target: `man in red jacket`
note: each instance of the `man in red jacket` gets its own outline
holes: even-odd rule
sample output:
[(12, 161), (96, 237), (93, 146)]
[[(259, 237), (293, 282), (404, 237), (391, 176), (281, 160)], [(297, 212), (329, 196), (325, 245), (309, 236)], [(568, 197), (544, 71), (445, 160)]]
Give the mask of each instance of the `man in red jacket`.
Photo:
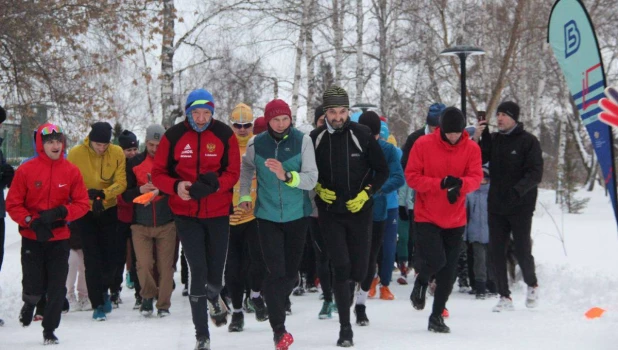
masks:
[(67, 222), (76, 220), (85, 215), (90, 208), (87, 190), (79, 169), (64, 159), (64, 137), (60, 127), (48, 123), (39, 127), (36, 138), (36, 149), (38, 156), (20, 166), (17, 170), (6, 199), (6, 208), (10, 216), (19, 226), (19, 231), (22, 236), (21, 258), (23, 275), (22, 284), (23, 290), (22, 297), (24, 304), (20, 313), (20, 321), (24, 327), (30, 325), (36, 304), (46, 292), (47, 302), (42, 323), (44, 344), (57, 344), (58, 340), (54, 333), (60, 322), (61, 312), (67, 291), (65, 284), (68, 272), (69, 242), (70, 233)]
[(430, 276), (435, 275), (437, 286), (434, 297), (433, 309), (429, 321), (428, 330), (441, 333), (449, 333), (450, 329), (443, 323), (442, 313), (452, 289), (464, 230), (467, 220), (465, 206), (466, 194), (474, 191), (479, 188), (483, 177), (480, 148), (476, 143), (470, 140), (468, 133), (464, 130), (465, 119), (461, 111), (454, 107), (448, 107), (442, 113), (439, 128), (429, 135), (418, 139), (412, 148), (405, 172), (408, 185), (416, 191), (415, 214), (414, 218), (417, 225), (417, 232), (419, 260), (418, 275), (410, 298), (415, 309), (422, 310), (425, 305), (425, 296)]
[(189, 293), (193, 321), (196, 331), (196, 349), (210, 349), (210, 336), (207, 320), (207, 299), (210, 316), (214, 324), (219, 327), (227, 324), (227, 308), (219, 295), (223, 284), (223, 275), (229, 239), (229, 217), (232, 204), (233, 188), (240, 176), (240, 158), (238, 142), (231, 128), (225, 124), (213, 118), (215, 108), (213, 96), (205, 89), (198, 89), (188, 95), (185, 107), (186, 118), (184, 122), (175, 125), (167, 130), (161, 140), (155, 156), (152, 172), (152, 184), (163, 193), (169, 194), (168, 204), (175, 216), (174, 220), (190, 270)]

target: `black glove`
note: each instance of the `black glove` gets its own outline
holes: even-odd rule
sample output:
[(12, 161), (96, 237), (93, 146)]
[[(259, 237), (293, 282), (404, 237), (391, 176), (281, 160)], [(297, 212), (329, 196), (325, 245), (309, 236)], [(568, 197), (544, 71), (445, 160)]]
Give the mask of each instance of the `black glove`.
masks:
[(400, 206), (398, 207), (399, 211), (399, 216), (400, 220), (404, 221), (408, 221), (409, 219), (409, 217), (407, 209), (405, 206)]
[(463, 182), (460, 178), (454, 177), (449, 175), (444, 178), (441, 183), (441, 188), (444, 189), (449, 189), (455, 187), (461, 187), (463, 183)]
[(197, 181), (190, 186), (189, 190), (189, 194), (192, 199), (199, 200), (215, 192), (216, 192), (217, 189), (200, 181)]
[(51, 229), (48, 224), (43, 223), (41, 219), (37, 218), (37, 219), (33, 220), (30, 225), (30, 229), (34, 231), (39, 242), (46, 242), (52, 238), (53, 234)]
[(6, 163), (1, 166), (0, 167), (0, 179), (1, 177), (3, 183), (5, 183), (7, 187), (10, 187), (12, 181), (14, 176), (14, 169), (10, 164)]
[(40, 220), (44, 223), (49, 225), (50, 224), (55, 221), (60, 219), (64, 219), (68, 213), (67, 209), (64, 205), (60, 205), (60, 206), (50, 209), (39, 212), (40, 218)]
[(88, 193), (89, 199), (94, 201), (95, 200), (98, 198), (103, 199), (105, 199), (105, 194), (103, 190), (93, 189), (88, 189)]
[(214, 172), (209, 172), (204, 174), (200, 174), (198, 177), (198, 181), (202, 183), (210, 186), (215, 189), (215, 192), (219, 187), (219, 183), (217, 174)]
[(459, 186), (458, 186), (451, 188), (447, 189), (447, 198), (450, 204), (454, 204), (458, 199), (460, 196), (460, 191), (461, 187)]
[(102, 198), (98, 198), (94, 200), (93, 199), (92, 207), (92, 211), (95, 217), (97, 217), (105, 210)]

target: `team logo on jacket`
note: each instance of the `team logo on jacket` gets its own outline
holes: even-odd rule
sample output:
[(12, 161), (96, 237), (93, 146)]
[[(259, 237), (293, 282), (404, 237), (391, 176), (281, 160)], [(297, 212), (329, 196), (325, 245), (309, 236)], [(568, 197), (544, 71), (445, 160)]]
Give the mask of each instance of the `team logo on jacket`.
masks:
[(216, 157), (217, 155), (218, 154), (214, 153), (216, 149), (216, 144), (212, 143), (209, 143), (206, 145), (208, 153), (205, 154), (206, 157)]
[(193, 153), (192, 149), (190, 145), (191, 144), (187, 144), (184, 148), (180, 155), (180, 158), (191, 158)]

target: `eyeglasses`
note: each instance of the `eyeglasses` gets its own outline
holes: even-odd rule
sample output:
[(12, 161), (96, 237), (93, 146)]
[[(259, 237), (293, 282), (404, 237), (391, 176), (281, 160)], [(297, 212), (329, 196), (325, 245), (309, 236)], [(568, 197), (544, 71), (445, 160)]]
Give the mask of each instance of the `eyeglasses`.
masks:
[(61, 127), (56, 125), (51, 124), (46, 126), (41, 130), (41, 135), (45, 136), (46, 135), (50, 135), (54, 133), (63, 134), (63, 131)]
[(248, 129), (252, 127), (253, 125), (253, 123), (233, 123), (233, 127), (239, 129)]

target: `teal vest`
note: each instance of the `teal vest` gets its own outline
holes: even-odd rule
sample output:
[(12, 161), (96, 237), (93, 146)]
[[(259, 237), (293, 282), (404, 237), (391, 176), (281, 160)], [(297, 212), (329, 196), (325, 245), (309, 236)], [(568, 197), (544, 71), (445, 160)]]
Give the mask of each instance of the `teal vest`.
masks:
[(312, 211), (311, 205), (307, 191), (290, 187), (276, 177), (264, 164), (267, 159), (274, 158), (281, 162), (285, 170), (300, 172), (302, 163), (302, 143), (304, 134), (292, 127), (287, 137), (278, 143), (273, 139), (267, 131), (256, 136), (254, 140), (255, 160), (257, 179), (257, 197), (254, 215), (258, 218), (280, 223), (293, 221), (310, 215)]

